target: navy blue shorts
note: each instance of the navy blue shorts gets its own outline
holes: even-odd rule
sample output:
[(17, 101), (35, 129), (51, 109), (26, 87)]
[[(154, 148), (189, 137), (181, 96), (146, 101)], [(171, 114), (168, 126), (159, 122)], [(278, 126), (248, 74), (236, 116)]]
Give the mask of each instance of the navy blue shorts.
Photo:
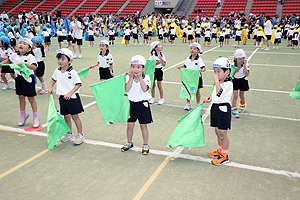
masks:
[(26, 97), (32, 97), (36, 96), (35, 84), (35, 80), (34, 75), (30, 75), (31, 79), (32, 77), (32, 82), (30, 83), (25, 80), (22, 76), (18, 75), (15, 80), (16, 94), (18, 95), (22, 95)]
[(78, 114), (84, 111), (80, 98), (77, 92), (76, 97), (78, 98), (74, 99), (70, 98), (69, 100), (64, 99), (62, 95), (59, 98), (60, 110), (60, 114), (63, 115), (69, 115), (69, 114), (73, 115)]
[(212, 127), (216, 127), (221, 130), (224, 130), (231, 129), (231, 107), (229, 103), (224, 103), (220, 104), (212, 104), (211, 110), (210, 113), (210, 126)]
[(151, 113), (150, 106), (149, 102), (144, 100), (145, 101), (135, 102), (130, 101), (130, 117), (128, 120), (128, 122), (136, 122), (137, 118), (138, 119), (140, 124), (148, 124), (152, 122), (153, 122)]

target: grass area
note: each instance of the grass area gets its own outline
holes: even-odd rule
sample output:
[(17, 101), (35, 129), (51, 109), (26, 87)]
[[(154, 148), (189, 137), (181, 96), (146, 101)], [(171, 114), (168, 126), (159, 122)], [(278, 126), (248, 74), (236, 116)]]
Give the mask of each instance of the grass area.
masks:
[[(206, 146), (201, 148), (185, 148), (180, 152), (187, 157), (171, 159), (141, 198), (144, 199), (298, 199), (300, 195), (300, 178), (276, 174), (273, 170), (300, 173), (298, 154), (300, 111), (300, 101), (289, 97), (289, 93), (294, 89), (299, 78), (299, 47), (296, 51), (286, 47), (284, 40), (278, 50), (264, 51), (260, 49), (254, 53), (249, 63), (250, 67), (249, 81), (251, 90), (246, 93), (247, 108), (245, 114), (241, 114), (239, 119), (232, 119), (232, 128), (229, 132), (230, 147), (229, 152), (231, 165), (216, 167), (205, 161), (198, 161), (203, 158), (207, 159), (206, 152), (217, 149), (217, 139), (213, 129), (209, 125), (209, 115), (204, 123)], [(166, 45), (163, 49), (167, 62), (163, 85), (166, 104), (161, 106), (154, 104), (151, 108), (154, 123), (149, 124), (150, 140), (150, 155), (144, 156), (138, 151), (121, 152), (118, 147), (126, 142), (126, 123), (106, 126), (96, 103), (88, 107), (79, 115), (83, 123), (83, 129), (86, 139), (106, 142), (112, 145), (93, 145), (88, 142), (76, 147), (71, 142), (58, 145), (53, 151), (49, 151), (26, 165), (0, 179), (0, 199), (133, 199), (147, 181), (166, 158), (166, 154), (176, 149), (166, 149), (165, 145), (172, 132), (178, 124), (177, 120), (187, 113), (183, 109), (186, 101), (178, 98), (180, 89), (180, 74), (175, 65), (185, 60), (189, 55), (189, 46), (176, 39), (175, 46)], [(19, 132), (5, 128), (0, 128), (1, 139), (0, 152), (0, 175), (48, 148), (46, 137), (27, 134), (19, 137)], [(232, 60), (234, 51), (233, 40), (230, 44), (220, 48), (213, 41), (211, 47), (201, 47), (204, 52), (201, 56), (208, 70), (203, 73), (204, 87), (201, 91), (201, 100), (211, 95), (213, 80), (212, 62), (221, 55)], [(150, 56), (150, 46), (134, 46), (124, 47), (117, 38), (115, 46), (109, 49), (114, 58), (114, 74), (119, 75), (128, 71), (130, 58), (136, 54), (143, 55), (147, 60)], [(0, 91), (0, 99), (2, 103), (0, 126), (18, 128), (19, 110), (18, 99), (14, 91)], [(72, 64), (76, 71), (97, 63), (98, 47), (88, 48), (88, 42), (83, 42), (83, 59), (75, 59)], [(83, 85), (80, 91), (82, 104), (86, 105), (94, 101), (89, 85), (99, 81), (98, 69), (91, 69), (87, 77), (82, 79)], [(55, 51), (58, 46), (57, 41), (53, 37), (51, 51), (47, 51), (45, 80), (48, 86), (56, 66)], [(46, 124), (49, 95), (36, 95), (40, 124)], [(139, 148), (142, 144), (141, 132), (138, 123), (134, 130), (134, 144)], [(247, 45), (240, 47), (245, 50), (248, 57), (256, 50), (251, 40)], [(31, 115), (25, 126), (33, 125)], [(249, 169), (241, 168), (239, 164), (250, 165)], [(205, 103), (202, 115), (206, 112), (209, 105)], [(27, 103), (27, 112), (32, 113), (29, 103)], [(53, 96), (58, 107), (57, 95)], [(46, 133), (46, 127), (39, 132)], [(96, 43), (102, 39), (96, 37)], [(264, 167), (267, 172), (262, 172)], [(37, 87), (42, 86), (38, 82)]]

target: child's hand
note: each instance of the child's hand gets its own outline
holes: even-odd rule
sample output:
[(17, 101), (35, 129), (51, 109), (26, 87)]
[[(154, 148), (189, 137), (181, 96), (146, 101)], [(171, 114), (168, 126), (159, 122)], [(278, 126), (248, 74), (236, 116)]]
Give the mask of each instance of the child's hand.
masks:
[(19, 62), (18, 64), (20, 67), (23, 63), (24, 62)]
[(112, 72), (109, 73), (114, 77), (114, 73)]
[(97, 64), (95, 65), (90, 66), (90, 70), (91, 69), (97, 66)]
[(210, 97), (206, 98), (205, 97), (204, 103), (210, 103), (212, 100), (212, 98)]
[(243, 67), (246, 68), (247, 62), (247, 60), (245, 60), (243, 64)]
[(177, 66), (177, 70), (178, 69), (182, 68), (182, 66)]
[(48, 88), (48, 93), (51, 94), (53, 93), (53, 88), (51, 87)]
[(219, 76), (216, 74), (214, 74), (213, 77), (215, 82), (219, 81)]
[(128, 74), (130, 77), (131, 79), (133, 76), (133, 74), (131, 69), (129, 69)]
[(71, 98), (72, 94), (70, 91), (68, 94), (67, 92), (66, 96), (65, 94), (63, 98), (67, 100), (69, 100)]

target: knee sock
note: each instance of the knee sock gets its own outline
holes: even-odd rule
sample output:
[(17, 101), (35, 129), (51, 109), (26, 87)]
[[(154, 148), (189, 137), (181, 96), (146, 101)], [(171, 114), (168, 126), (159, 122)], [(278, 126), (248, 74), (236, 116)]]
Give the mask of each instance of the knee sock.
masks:
[(221, 154), (225, 157), (226, 157), (228, 153), (228, 149), (222, 149), (222, 153)]
[(42, 87), (43, 89), (47, 89), (45, 81), (43, 82), (41, 82)]
[(21, 116), (25, 116), (26, 114), (26, 110), (22, 111), (20, 111), (21, 115)]

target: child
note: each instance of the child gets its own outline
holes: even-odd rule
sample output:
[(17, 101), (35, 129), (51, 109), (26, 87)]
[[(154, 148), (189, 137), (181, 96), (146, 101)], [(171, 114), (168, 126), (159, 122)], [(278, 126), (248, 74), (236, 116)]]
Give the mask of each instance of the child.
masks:
[(34, 34), (31, 26), (27, 26), (27, 33), (25, 37), (29, 39), (30, 41), (34, 36)]
[(195, 32), (196, 42), (199, 43), (200, 43), (201, 31), (201, 26), (199, 22), (197, 25), (197, 29), (196, 27)]
[[(190, 51), (191, 55), (187, 58), (184, 65), (182, 66), (178, 66), (177, 69), (183, 68), (194, 69), (200, 71), (199, 81), (198, 88), (196, 95), (196, 105), (197, 107), (200, 103), (200, 96), (201, 98), (200, 92), (200, 88), (203, 88), (203, 84), (201, 71), (202, 72), (204, 72), (206, 69), (203, 60), (200, 58), (199, 53), (201, 52), (201, 48), (200, 44), (196, 43), (192, 43), (191, 45), (190, 43)], [(190, 102), (190, 100), (187, 100), (187, 103), (184, 109), (184, 110), (189, 111), (191, 107)]]
[(164, 33), (163, 38), (164, 36), (164, 45), (166, 45), (166, 38), (170, 43), (169, 36), (169, 32), (167, 28), (163, 25), (162, 28), (163, 26)]
[(162, 45), (166, 45), (164, 43), (163, 37), (164, 33), (164, 31), (161, 26), (160, 24), (158, 27), (158, 37), (159, 41)]
[(71, 50), (72, 46), (72, 34), (70, 30), (68, 34), (67, 32), (66, 39), (68, 42), (68, 46), (65, 48), (70, 48)]
[[(13, 51), (9, 48), (9, 44), (10, 42), (9, 38), (5, 36), (1, 36), (0, 38), (1, 44), (1, 48), (0, 59), (3, 62), (9, 59), (9, 58), (13, 53)], [(6, 77), (6, 73), (10, 73), (11, 76), (14, 80), (16, 77), (14, 71), (14, 69), (12, 69), (8, 66), (2, 66), (1, 69), (1, 77), (5, 85), (2, 89), (3, 91), (12, 89), (8, 82), (8, 80)]]
[(248, 28), (248, 24), (245, 24), (242, 31), (242, 39), (241, 43), (244, 45), (248, 44), (247, 43), (249, 30)]
[(281, 38), (282, 36), (281, 29), (279, 26), (277, 29), (277, 33), (276, 31), (274, 34), (275, 39), (273, 48), (274, 50), (277, 43), (277, 45), (276, 49), (280, 48), (279, 47), (280, 42), (281, 44)]
[(230, 26), (231, 25), (227, 24), (227, 27), (225, 31), (225, 44), (229, 45), (229, 40), (231, 36), (231, 31)]
[(45, 26), (43, 26), (43, 31), (42, 29), (41, 35), (44, 36), (44, 41), (46, 50), (50, 50), (50, 41), (51, 43), (49, 32), (47, 31), (47, 27)]
[(254, 45), (258, 46), (257, 45), (257, 40), (256, 42), (257, 38), (257, 37), (259, 26), (260, 25), (256, 25), (254, 31), (253, 29), (254, 38), (253, 36), (254, 41)]
[(134, 42), (134, 46), (136, 46), (136, 40), (139, 46), (141, 45), (138, 39), (138, 29), (136, 25), (137, 24), (133, 24), (133, 28), (132, 31)]
[(256, 48), (260, 48), (260, 44), (262, 40), (263, 35), (261, 34), (263, 33), (261, 33), (263, 29), (261, 28), (263, 27), (259, 27), (257, 31), (257, 37), (255, 41), (256, 41)]
[(19, 27), (18, 26), (14, 26), (14, 33), (15, 31), (14, 35), (17, 40), (21, 37), (19, 30)]
[[(218, 25), (214, 24), (212, 30), (212, 35), (211, 40), (212, 40), (214, 37), (217, 44), (217, 26)], [(210, 42), (211, 42), (212, 41), (210, 41)]]
[(288, 39), (288, 43), (287, 47), (292, 46), (292, 40), (294, 32), (295, 27), (293, 25), (290, 30), (289, 29), (287, 33)]
[(211, 163), (215, 165), (221, 165), (229, 163), (228, 150), (229, 144), (229, 140), (227, 134), (227, 130), (231, 128), (230, 102), (233, 89), (233, 85), (229, 77), (231, 64), (227, 58), (221, 57), (216, 60), (213, 64), (214, 73), (213, 77), (215, 82), (215, 85), (212, 93), (212, 97), (206, 98), (204, 102), (208, 103), (212, 101), (212, 105), (210, 113), (211, 119), (210, 118), (211, 123), (210, 126), (215, 128), (215, 132), (217, 136), (218, 142), (218, 150), (213, 152), (213, 151), (208, 152), (208, 156), (214, 158)]
[(30, 76), (26, 81), (18, 70), (14, 70), (17, 75), (15, 79), (16, 94), (18, 95), (20, 106), (20, 111), (21, 115), (20, 119), (18, 123), (19, 126), (23, 126), (30, 115), (25, 111), (26, 105), (25, 97), (27, 97), (31, 105), (33, 112), (33, 128), (39, 128), (39, 119), (37, 111), (37, 104), (34, 96), (36, 96), (35, 86), (34, 71), (37, 67), (37, 63), (32, 50), (33, 45), (31, 41), (27, 38), (20, 38), (18, 46), (18, 52), (14, 53), (6, 60), (1, 63), (3, 64), (7, 64), (11, 63), (21, 65), (24, 63), (28, 63), (27, 67), (30, 72)]
[(220, 33), (219, 41), (220, 43), (220, 47), (223, 47), (224, 43), (225, 34), (226, 28), (223, 28), (221, 32)]
[(187, 29), (188, 24), (186, 23), (183, 29), (182, 43), (187, 43), (187, 33), (188, 27)]
[(241, 37), (242, 33), (241, 28), (239, 25), (237, 28), (235, 42), (235, 48), (239, 48), (240, 40), (241, 42)]
[(175, 26), (172, 24), (171, 23), (169, 30), (170, 28), (170, 34), (171, 46), (175, 45), (174, 44), (176, 31), (175, 33)]
[(11, 46), (14, 50), (15, 53), (17, 51), (16, 46), (16, 40), (14, 34), (14, 32), (11, 26), (8, 26), (7, 29), (7, 35), (10, 40), (10, 41)]
[(146, 61), (144, 57), (139, 55), (135, 55), (137, 56), (132, 57), (129, 63), (130, 65), (130, 69), (126, 78), (126, 86), (125, 86), (130, 104), (130, 117), (127, 124), (127, 139), (128, 141), (121, 149), (122, 152), (128, 151), (129, 149), (133, 147), (132, 136), (133, 138), (133, 131), (137, 118), (139, 121), (142, 134), (143, 139), (142, 154), (146, 156), (149, 152), (149, 147), (148, 143), (149, 133), (146, 125), (152, 122), (152, 117), (150, 107), (148, 100), (151, 97), (148, 91), (151, 85), (150, 76), (144, 74)]
[(99, 41), (100, 52), (97, 56), (98, 60), (98, 63), (94, 65), (90, 66), (93, 68), (97, 66), (99, 66), (99, 69), (100, 81), (103, 81), (110, 78), (114, 77), (113, 70), (113, 57), (109, 52), (109, 45), (108, 41), (104, 40), (103, 39), (100, 43)]
[(148, 40), (151, 44), (152, 36), (152, 29), (153, 31), (152, 27), (152, 23), (149, 23), (148, 28)]
[(191, 45), (189, 44), (193, 43), (194, 35), (193, 36), (194, 33), (194, 29), (193, 31), (192, 26), (189, 25), (187, 30), (188, 44)]
[(293, 45), (292, 49), (295, 50), (298, 44), (299, 37), (299, 33), (298, 30), (294, 30), (292, 41), (292, 45)]
[(94, 26), (90, 25), (88, 26), (88, 30), (87, 30), (89, 38), (90, 44), (88, 47), (94, 47), (94, 32), (93, 27)]
[(60, 49), (63, 47), (61, 45), (63, 41), (63, 39), (62, 26), (58, 25), (57, 34), (59, 46), (59, 50)]
[(156, 60), (155, 74), (154, 79), (153, 86), (151, 90), (151, 93), (152, 97), (149, 102), (151, 104), (155, 103), (156, 102), (155, 97), (155, 80), (157, 80), (157, 83), (160, 94), (160, 99), (157, 104), (160, 105), (164, 104), (163, 91), (162, 85), (163, 75), (162, 67), (165, 67), (166, 65), (166, 59), (164, 55), (162, 53), (163, 47), (160, 42), (156, 41), (155, 41), (150, 44), (151, 51), (151, 55), (149, 59), (150, 60)]
[(49, 88), (49, 92), (52, 93), (54, 84), (57, 83), (56, 90), (56, 94), (61, 96), (59, 97), (60, 111), (61, 115), (63, 115), (65, 120), (69, 127), (70, 127), (71, 131), (67, 133), (62, 137), (61, 142), (67, 142), (71, 139), (73, 135), (72, 130), (72, 126), (71, 117), (76, 124), (77, 130), (77, 134), (74, 141), (74, 145), (80, 145), (84, 140), (84, 136), (82, 133), (82, 123), (78, 115), (80, 113), (84, 111), (81, 102), (79, 94), (79, 89), (82, 84), (80, 79), (76, 71), (72, 68), (71, 64), (73, 60), (73, 54), (71, 50), (63, 48), (56, 51), (56, 56), (59, 67), (55, 70), (51, 80)]
[[(237, 68), (234, 72), (232, 81), (233, 83), (233, 93), (232, 106), (231, 113), (234, 118), (239, 118), (239, 113), (243, 113), (245, 111), (246, 107), (244, 92), (249, 90), (248, 78), (249, 74), (249, 66), (247, 62), (247, 60), (245, 60), (246, 56), (246, 55), (243, 49), (239, 49), (234, 52), (234, 64)], [(239, 107), (238, 109), (237, 104), (238, 94), (240, 97)]]
[(207, 46), (210, 46), (210, 43), (209, 43), (211, 39), (210, 40), (211, 34), (210, 27), (208, 26), (204, 34), (205, 34), (205, 43), (203, 45), (204, 47), (207, 43)]
[(125, 32), (125, 46), (129, 46), (129, 44), (131, 32), (129, 25), (130, 24), (126, 24), (126, 28), (124, 32)]
[(33, 37), (31, 41), (32, 41), (35, 48), (34, 48), (33, 52), (34, 52), (37, 63), (37, 69), (35, 70), (36, 78), (37, 76), (40, 81), (42, 86), (42, 88), (37, 91), (41, 94), (43, 94), (48, 93), (48, 89), (47, 89), (45, 81), (43, 77), (45, 72), (45, 65), (44, 61), (46, 56), (45, 50), (43, 44), (42, 45), (43, 40), (40, 36), (36, 36), (34, 37)]
[(144, 36), (143, 45), (147, 44), (147, 46), (149, 46), (148, 39), (148, 31), (147, 30), (143, 28), (142, 33), (143, 31)]

